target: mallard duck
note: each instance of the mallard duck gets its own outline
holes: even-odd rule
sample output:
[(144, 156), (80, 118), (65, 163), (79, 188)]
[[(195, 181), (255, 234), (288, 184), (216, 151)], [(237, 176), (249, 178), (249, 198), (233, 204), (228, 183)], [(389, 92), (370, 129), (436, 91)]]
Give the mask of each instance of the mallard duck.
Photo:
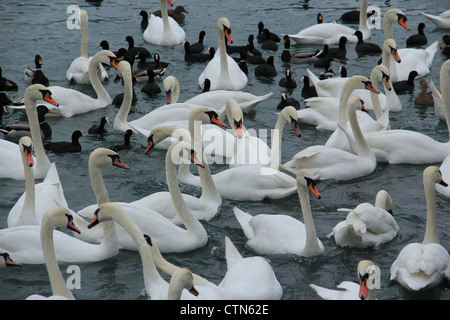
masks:
[[(169, 9), (167, 10), (168, 14), (168, 16), (173, 18), (175, 20), (181, 20), (185, 19), (185, 17), (184, 13), (190, 13), (182, 6), (176, 6), (175, 9)], [(153, 12), (153, 15), (160, 17), (161, 17), (161, 10), (156, 10), (158, 11)]]
[(38, 53), (35, 57), (35, 69), (28, 67), (25, 70), (24, 74), (24, 78), (25, 82), (33, 84), (39, 83), (45, 86), (49, 86), (49, 80), (44, 74), (41, 68), (43, 64), (42, 58)]
[(4, 77), (3, 77), (2, 73), (2, 69), (0, 66), (0, 88), (3, 88), (0, 90), (7, 91), (17, 91), (18, 89), (18, 85), (14, 82), (11, 80)]

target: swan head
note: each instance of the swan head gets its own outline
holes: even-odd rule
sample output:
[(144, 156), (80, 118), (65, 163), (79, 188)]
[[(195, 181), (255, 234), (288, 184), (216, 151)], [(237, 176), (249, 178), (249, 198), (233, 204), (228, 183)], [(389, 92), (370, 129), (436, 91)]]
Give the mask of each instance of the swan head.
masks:
[(159, 126), (154, 128), (150, 133), (147, 139), (148, 144), (144, 154), (146, 154), (157, 144), (164, 140), (164, 139), (172, 137), (176, 140), (180, 140), (185, 141), (191, 143), (189, 131), (184, 128), (180, 128), (175, 126), (168, 126), (162, 125), (164, 126)]
[(14, 261), (10, 258), (9, 253), (5, 252), (1, 252), (0, 255), (2, 258), (0, 261), (0, 266), (4, 265), (5, 266), (20, 266), (22, 265), (18, 262)]
[(102, 50), (96, 54), (91, 61), (93, 60), (95, 61), (96, 60), (100, 62), (101, 63), (113, 66), (116, 69), (118, 69), (118, 65), (119, 61), (117, 57), (112, 51), (108, 50)]
[(369, 277), (373, 271), (374, 264), (372, 261), (368, 260), (363, 260), (358, 263), (357, 272), (360, 284), (359, 299), (364, 300), (368, 298), (369, 290), (368, 282), (369, 278)]
[(46, 226), (51, 229), (66, 227), (70, 230), (75, 232), (79, 234), (81, 233), (79, 229), (75, 225), (73, 221), (73, 216), (67, 208), (59, 207), (53, 207), (46, 212), (42, 220), (42, 226)]
[(356, 76), (352, 76), (349, 80), (347, 80), (344, 86), (345, 87), (350, 87), (354, 89), (365, 89), (373, 92), (379, 95), (380, 91), (374, 87), (371, 81), (367, 78), (363, 76), (358, 75), (354, 75)]
[(241, 108), (239, 104), (233, 99), (229, 99), (226, 104), (226, 107), (227, 117), (230, 124), (234, 129), (236, 134), (237, 138), (242, 138), (243, 136), (243, 113)]
[(199, 121), (203, 124), (215, 124), (222, 127), (226, 128), (227, 127), (225, 123), (220, 120), (217, 112), (207, 107), (198, 107), (191, 111), (189, 119), (191, 121)]
[(170, 280), (168, 296), (170, 300), (176, 299), (177, 300), (181, 297), (182, 288), (187, 290), (193, 295), (198, 297), (199, 293), (196, 289), (193, 284), (193, 277), (192, 273), (189, 269), (185, 268), (178, 268), (172, 275)]
[(111, 166), (109, 165), (120, 167), (125, 169), (129, 169), (129, 168), (126, 164), (121, 161), (119, 155), (114, 151), (110, 149), (104, 148), (96, 148), (91, 154), (89, 158), (89, 167), (96, 167), (101, 168), (107, 166)]
[(217, 22), (217, 30), (221, 32), (225, 35), (226, 40), (230, 43), (233, 43), (233, 39), (231, 35), (231, 30), (230, 21), (226, 18), (222, 17), (224, 18), (219, 18)]
[(31, 167), (34, 165), (33, 155), (32, 150), (32, 139), (28, 136), (24, 136), (20, 138), (19, 142), (20, 150), (21, 150), (22, 158), (26, 166)]
[(383, 44), (383, 50), (385, 50), (390, 53), (396, 62), (399, 63), (401, 62), (401, 59), (398, 53), (397, 49), (397, 45), (394, 39), (386, 39)]
[(429, 166), (424, 170), (423, 175), (423, 183), (424, 185), (428, 185), (432, 184), (433, 185), (437, 183), (445, 187), (449, 186), (448, 185), (447, 182), (443, 181), (442, 174), (439, 167), (435, 166)]
[(301, 188), (309, 189), (316, 198), (320, 199), (321, 195), (318, 190), (316, 185), (316, 181), (312, 172), (308, 169), (302, 169), (297, 172), (297, 177), (296, 175), (297, 183), (298, 187), (303, 187)]
[(92, 228), (101, 222), (110, 220), (114, 220), (116, 216), (126, 216), (128, 215), (124, 209), (118, 204), (110, 202), (107, 202), (100, 204), (94, 213), (94, 217), (88, 225), (88, 229)]
[(384, 16), (384, 20), (392, 23), (397, 21), (405, 30), (409, 31), (410, 29), (406, 22), (407, 21), (407, 17), (406, 16), (401, 10), (393, 8), (387, 11)]
[(355, 113), (358, 109), (367, 113), (370, 112), (365, 108), (364, 103), (364, 101), (358, 96), (353, 96), (349, 98), (347, 104), (347, 110), (348, 114)]
[(287, 106), (283, 108), (284, 109), (280, 112), (280, 116), (282, 116), (285, 120), (290, 122), (294, 130), (295, 134), (297, 137), (301, 137), (301, 131), (298, 124), (298, 114), (296, 109), (292, 106)]
[(164, 79), (163, 83), (164, 89), (166, 93), (166, 104), (175, 103), (177, 102), (180, 90), (179, 82), (178, 81), (176, 77), (172, 76), (169, 76)]
[[(381, 79), (383, 83), (388, 91), (391, 91), (392, 89), (390, 82), (390, 75), (389, 70), (385, 65), (379, 64), (381, 65), (377, 65), (373, 70), (374, 75), (376, 79), (379, 79), (381, 75)], [(380, 74), (378, 74), (376, 73), (380, 72)]]
[(118, 64), (117, 70), (117, 74), (115, 78), (114, 77), (114, 82), (117, 83), (121, 78), (130, 79), (131, 79), (132, 75), (131, 66), (129, 62), (125, 60), (121, 60)]
[(44, 86), (40, 84), (35, 84), (28, 87), (25, 92), (25, 99), (29, 99), (33, 101), (42, 100), (43, 100), (59, 108), (59, 104), (53, 99), (51, 91)]
[(181, 162), (187, 163), (191, 163), (195, 164), (203, 169), (205, 167), (202, 161), (198, 159), (195, 151), (192, 147), (190, 143), (184, 141), (180, 141), (172, 144), (169, 148), (166, 155), (166, 161), (172, 161), (172, 163), (177, 164)]

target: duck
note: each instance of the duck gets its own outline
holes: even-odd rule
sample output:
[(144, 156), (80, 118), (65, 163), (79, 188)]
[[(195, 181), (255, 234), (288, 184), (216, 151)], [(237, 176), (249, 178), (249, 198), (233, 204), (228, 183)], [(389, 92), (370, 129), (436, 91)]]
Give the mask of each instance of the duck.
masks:
[(414, 83), (414, 79), (418, 76), (420, 76), (418, 72), (414, 70), (410, 72), (407, 80), (397, 81), (398, 82), (393, 82), (393, 86), (394, 90), (398, 93), (410, 92), (414, 91), (414, 87), (415, 87)]
[[(439, 41), (435, 41), (425, 49), (415, 48), (404, 48), (398, 49), (398, 53), (403, 61), (399, 64), (396, 64), (391, 60), (389, 68), (390, 69), (391, 79), (394, 82), (405, 80), (407, 81), (410, 71), (415, 70), (423, 77), (430, 73), (430, 69), (436, 52), (439, 46)], [(385, 13), (383, 21), (384, 29), (385, 39), (393, 39), (393, 25), (397, 22), (408, 31), (410, 30), (406, 23), (406, 17), (402, 11), (394, 8), (389, 10)]]
[(284, 35), (282, 40), (281, 42), (284, 46), (284, 48), (281, 54), (281, 60), (285, 62), (295, 63), (296, 64), (300, 64), (314, 62), (318, 53), (320, 52), (320, 50), (310, 51), (304, 51), (290, 52), (290, 38), (288, 35)]
[(256, 37), (259, 42), (261, 42), (267, 39), (267, 33), (264, 33), (264, 29), (268, 29), (269, 31), (269, 39), (270, 39), (276, 42), (280, 42), (281, 40), (281, 39), (277, 34), (272, 32), (267, 28), (265, 28), (263, 21), (259, 21), (258, 24), (258, 32)]
[(190, 49), (190, 45), (189, 41), (184, 41), (182, 45), (184, 48), (185, 52), (184, 57), (184, 61), (189, 62), (199, 62), (204, 63), (202, 62), (207, 62), (214, 58), (215, 51), (212, 47), (213, 51), (208, 51), (208, 53), (192, 53)]
[[(372, 132), (365, 134), (365, 139), (376, 156), (378, 162), (383, 162), (391, 164), (420, 164), (441, 163), (448, 155), (450, 150), (449, 147), (450, 142), (439, 142), (424, 134), (412, 130), (398, 129), (385, 130), (387, 131)], [(443, 111), (446, 115), (450, 110), (450, 91), (446, 88), (450, 87), (449, 78), (450, 66), (450, 62), (448, 59), (441, 67), (440, 76), (443, 106)], [(450, 120), (450, 115), (445, 118)]]
[(146, 58), (145, 54), (138, 53), (137, 58), (138, 56), (139, 60), (137, 66), (140, 69), (146, 70), (150, 67), (155, 73), (160, 74), (170, 63), (171, 62), (161, 61), (160, 59), (160, 55), (156, 52), (153, 56), (154, 61), (146, 61), (147, 58)]
[(204, 38), (206, 35), (206, 31), (202, 30), (199, 33), (198, 37), (198, 41), (190, 45), (190, 52), (193, 53), (199, 53), (203, 52), (205, 48), (204, 43)]
[(124, 143), (110, 146), (109, 149), (110, 149), (117, 152), (118, 151), (129, 149), (131, 148), (130, 141), (132, 135), (135, 134), (133, 130), (129, 129), (124, 133)]
[(257, 56), (262, 56), (262, 52), (256, 48), (254, 44), (254, 40), (255, 36), (252, 34), (251, 33), (248, 37), (248, 43), (247, 45), (249, 50), (252, 55)]
[(421, 22), (418, 26), (418, 33), (410, 36), (406, 39), (406, 45), (409, 46), (419, 46), (426, 45), (428, 42), (427, 38), (423, 30), (426, 26), (425, 23)]
[(110, 124), (109, 120), (107, 116), (104, 116), (100, 118), (100, 123), (98, 124), (94, 124), (90, 127), (88, 129), (88, 134), (93, 135), (99, 135), (106, 134), (109, 132), (105, 129), (105, 125), (108, 124)]
[[(297, 110), (293, 107), (288, 106), (279, 112), (277, 121), (274, 130), (280, 134), (271, 136), (272, 139), (270, 157), (270, 164), (234, 166), (212, 175), (217, 189), (222, 199), (226, 199), (238, 201), (260, 201), (264, 199), (280, 199), (289, 196), (296, 192), (296, 183), (295, 178), (278, 170), (281, 159), (281, 149), (282, 129), (287, 122), (291, 123), (295, 134), (298, 138), (302, 135), (297, 122)], [(201, 186), (199, 177), (194, 175), (187, 170), (179, 170), (178, 177), (181, 182), (190, 185)]]
[[(135, 105), (136, 104), (138, 100), (137, 95), (135, 90), (135, 86), (137, 82), (137, 78), (133, 75), (132, 76), (132, 92), (131, 105)], [(117, 107), (119, 107), (122, 105), (124, 98), (124, 92), (120, 92), (122, 93), (118, 93), (113, 99), (113, 100), (111, 104)], [(114, 81), (115, 83), (119, 82), (120, 78), (121, 77), (116, 76), (114, 79)], [(146, 75), (147, 79), (146, 81), (148, 82), (148, 75), (147, 77)]]
[(71, 141), (63, 141), (51, 142), (44, 144), (44, 149), (48, 151), (51, 151), (55, 153), (79, 152), (81, 152), (82, 148), (81, 144), (79, 143), (79, 139), (80, 137), (84, 137), (86, 135), (80, 130), (76, 130), (72, 133), (72, 137)]
[(283, 109), (287, 106), (291, 106), (295, 108), (296, 110), (300, 109), (301, 106), (299, 101), (291, 96), (292, 97), (288, 97), (286, 93), (283, 92), (281, 95), (281, 101), (278, 103), (277, 108), (278, 110), (282, 110)]
[(376, 300), (376, 285), (369, 286), (369, 278), (373, 273), (376, 266), (371, 260), (362, 260), (358, 263), (357, 272), (359, 284), (351, 281), (343, 281), (337, 286), (338, 290), (329, 289), (315, 284), (310, 284), (310, 286), (323, 300)]
[(142, 17), (140, 22), (141, 30), (144, 31), (148, 26), (148, 22), (149, 18), (148, 13), (146, 10), (140, 10), (138, 13), (138, 15)]
[(260, 64), (255, 67), (254, 72), (255, 76), (258, 77), (273, 77), (277, 76), (278, 72), (277, 74), (276, 68), (274, 64), (274, 56), (269, 56), (267, 59), (266, 63)]
[(293, 254), (302, 257), (310, 257), (321, 255), (324, 251), (324, 246), (318, 237), (317, 237), (308, 196), (308, 188), (316, 198), (320, 199), (321, 195), (317, 189), (312, 172), (306, 169), (297, 172), (297, 187), (304, 223), (291, 216), (280, 214), (262, 214), (252, 215), (236, 207), (233, 208), (233, 212), (243, 231), (247, 239), (246, 244), (258, 254), (262, 255), (279, 254)]
[(20, 267), (22, 266), (19, 262), (12, 260), (8, 252), (0, 251), (0, 257), (1, 255), (0, 263), (0, 267), (12, 267), (10, 266)]
[[(351, 10), (344, 13), (340, 16), (340, 20), (344, 21), (345, 22), (351, 22), (358, 23), (359, 21), (360, 14), (360, 10)], [(375, 21), (378, 21), (380, 18), (380, 8), (375, 5), (371, 5), (367, 7), (367, 19), (371, 18), (370, 25), (375, 24)]]
[[(173, 18), (175, 20), (179, 21), (185, 19), (185, 17), (184, 13), (190, 13), (182, 6), (179, 5), (174, 8), (176, 9), (169, 9), (167, 10), (168, 16)], [(153, 13), (155, 16), (162, 17), (162, 11), (160, 10), (156, 10), (158, 11), (154, 11)], [(171, 6), (174, 5), (169, 2), (168, 2)]]
[(294, 175), (301, 169), (308, 169), (312, 171), (316, 179), (323, 180), (333, 179), (343, 181), (365, 176), (371, 174), (375, 169), (377, 164), (375, 155), (368, 145), (360, 128), (356, 114), (357, 110), (365, 109), (362, 100), (357, 96), (353, 96), (348, 99), (347, 106), (347, 116), (350, 122), (356, 144), (355, 153), (350, 152), (345, 150), (324, 145), (311, 146), (299, 152), (288, 161), (281, 166), (283, 170)]
[(293, 89), (297, 87), (297, 82), (292, 78), (292, 74), (290, 69), (286, 69), (285, 73), (286, 77), (280, 79), (279, 81), (279, 85), (282, 87)]
[(428, 92), (427, 90), (428, 86), (426, 81), (422, 78), (420, 81), (419, 87), (421, 91), (416, 97), (414, 100), (414, 104), (416, 105), (433, 106), (434, 106), (434, 101), (432, 92)]
[[(29, 86), (26, 90), (24, 95), (25, 103), (25, 108), (30, 128), (30, 132), (34, 146), (35, 156), (33, 170), (36, 179), (42, 179), (46, 176), (51, 164), (43, 147), (36, 107), (38, 100), (45, 100), (54, 106), (58, 106), (58, 103), (53, 99), (51, 91), (41, 84), (35, 84)], [(4, 158), (4, 160), (0, 165), (0, 178), (9, 178), (19, 180), (24, 180), (25, 178), (23, 170), (17, 163), (21, 163), (21, 155), (16, 143), (2, 139), (0, 139), (0, 151)]]
[(447, 11), (442, 12), (438, 15), (434, 15), (425, 13), (421, 11), (419, 11), (419, 13), (432, 22), (439, 28), (448, 29), (450, 29), (450, 10), (445, 10)]
[(173, 0), (160, 0), (161, 12), (161, 17), (151, 14), (148, 21), (148, 25), (143, 34), (143, 38), (145, 42), (156, 45), (165, 46), (171, 46), (175, 45), (180, 44), (184, 41), (186, 36), (183, 28), (178, 24), (176, 20), (168, 15), (167, 3), (173, 7)]
[(134, 39), (132, 36), (128, 35), (127, 37), (126, 35), (125, 41), (128, 42), (128, 46), (127, 53), (128, 54), (135, 56), (139, 55), (138, 54), (142, 57), (143, 56), (146, 58), (152, 58), (152, 56), (149, 50), (143, 47), (137, 47), (136, 48)]
[(382, 52), (382, 49), (378, 44), (370, 42), (366, 42), (364, 41), (362, 32), (358, 29), (355, 33), (356, 37), (357, 36), (358, 40), (355, 46), (355, 50), (358, 54), (362, 55), (363, 54), (377, 54)]
[(143, 92), (150, 96), (152, 96), (162, 92), (161, 88), (160, 87), (156, 82), (155, 84), (155, 74), (153, 70), (149, 67), (147, 70), (148, 80), (147, 84), (141, 88), (141, 92)]
[(449, 252), (440, 243), (439, 239), (436, 212), (436, 197), (435, 184), (442, 184), (445, 188), (447, 184), (442, 178), (442, 174), (438, 166), (427, 166), (423, 172), (423, 184), (425, 193), (426, 205), (426, 219), (425, 234), (422, 243), (413, 242), (406, 245), (400, 252), (390, 268), (390, 281), (398, 282), (402, 286), (411, 291), (419, 291), (435, 287), (444, 281), (448, 283), (449, 279)]
[(92, 77), (89, 73), (95, 73), (96, 78), (97, 82), (102, 82), (108, 79), (108, 75), (104, 67), (100, 64), (95, 66), (95, 70), (90, 72), (91, 66), (90, 68), (91, 61), (94, 57), (89, 57), (88, 52), (88, 15), (86, 10), (80, 8), (79, 13), (79, 20), (81, 31), (81, 49), (80, 56), (74, 59), (71, 63), (69, 67), (66, 72), (66, 78), (71, 84), (75, 83), (82, 84), (93, 84)]
[[(296, 34), (289, 34), (289, 37), (299, 44), (326, 44), (331, 45), (339, 43), (341, 37), (345, 36), (349, 42), (357, 42), (357, 38), (354, 34), (355, 30), (347, 26), (336, 23), (321, 23), (319, 24), (315, 24), (302, 30)], [(369, 39), (371, 35), (371, 30), (368, 25), (367, 13), (368, 0), (361, 0), (360, 11), (359, 25), (358, 29), (363, 33), (365, 39)]]
[(346, 58), (346, 54), (347, 52), (346, 48), (346, 44), (348, 40), (345, 36), (341, 36), (339, 40), (339, 46), (336, 48), (329, 48), (328, 53), (331, 57), (337, 59), (341, 59)]
[(41, 65), (42, 67), (43, 63), (41, 56), (37, 53), (35, 56), (35, 69), (28, 67), (25, 70), (24, 74), (24, 78), (25, 82), (33, 84), (39, 83), (45, 86), (49, 86), (49, 80), (45, 75), (42, 70)]
[[(270, 98), (273, 94), (273, 92), (269, 92), (261, 96), (257, 96), (251, 93), (243, 91), (225, 90), (212, 90), (210, 87), (207, 92), (203, 92), (185, 101), (185, 103), (200, 106), (206, 106), (215, 110), (220, 111), (229, 99), (232, 98), (238, 103), (244, 113), (247, 113), (254, 109), (258, 104)], [(172, 76), (169, 76), (164, 79), (164, 84), (166, 95), (169, 94), (169, 98), (166, 97), (166, 102), (173, 103), (178, 102), (180, 91), (180, 84), (176, 77)], [(211, 83), (210, 79), (206, 78), (205, 81)]]
[(450, 55), (450, 36), (448, 35), (444, 35), (440, 43), (439, 48), (440, 52), (445, 55)]
[(59, 102), (59, 106), (57, 115), (67, 118), (79, 114), (102, 108), (104, 108), (112, 103), (111, 97), (98, 78), (96, 71), (102, 62), (111, 65), (117, 70), (118, 65), (118, 61), (116, 56), (110, 51), (106, 50), (101, 50), (89, 61), (89, 74), (90, 82), (95, 92), (97, 97), (94, 98), (77, 90), (58, 86), (52, 86), (48, 87), (51, 91), (54, 98)]
[(317, 92), (314, 86), (310, 84), (310, 79), (307, 75), (303, 75), (301, 81), (303, 84), (301, 94), (303, 98), (317, 97)]
[(9, 79), (4, 77), (2, 72), (2, 68), (0, 66), (0, 86), (2, 89), (2, 91), (17, 91), (18, 89), (18, 85), (13, 81)]
[[(29, 123), (25, 124), (11, 124), (7, 125), (2, 129), (0, 131), (5, 134), (5, 138), (13, 140), (19, 139), (24, 136), (31, 136), (31, 131)], [(44, 105), (40, 105), (36, 107), (41, 136), (42, 139), (50, 138), (52, 135), (52, 129), (49, 123), (45, 120), (45, 115), (49, 113), (52, 114), (56, 114), (56, 111), (50, 109)]]
[(392, 209), (392, 198), (386, 190), (379, 190), (376, 195), (375, 204), (366, 202), (358, 204), (354, 209), (339, 208), (338, 211), (349, 212), (345, 220), (338, 223), (327, 237), (329, 238), (333, 237), (337, 245), (342, 247), (361, 248), (377, 247), (394, 239), (400, 229), (393, 216)]
[(264, 40), (261, 41), (261, 48), (266, 50), (277, 51), (278, 49), (278, 47), (277, 42), (276, 42), (270, 38), (270, 32), (266, 27), (263, 31), (264, 35)]
[(218, 19), (216, 25), (217, 37), (219, 48), (216, 52), (213, 59), (209, 61), (205, 68), (198, 78), (198, 83), (201, 88), (203, 88), (204, 81), (207, 77), (211, 82), (211, 90), (216, 90), (220, 89), (225, 90), (233, 90), (238, 91), (243, 89), (247, 85), (248, 79), (246, 74), (241, 70), (239, 66), (226, 52), (225, 40), (232, 43), (233, 39), (231, 35), (231, 26), (230, 22), (227, 18), (223, 17)]
[(244, 51), (241, 51), (239, 60), (242, 61), (242, 60), (253, 65), (257, 65), (261, 64), (266, 63), (266, 59), (263, 57), (259, 55), (256, 55), (252, 53), (250, 48), (247, 44), (243, 50)]
[[(190, 144), (182, 141), (175, 143), (170, 146), (166, 154), (166, 170), (167, 180), (172, 201), (182, 221), (183, 226), (178, 226), (156, 211), (152, 209), (134, 203), (114, 202), (121, 206), (139, 226), (142, 231), (147, 234), (152, 234), (152, 238), (158, 242), (161, 252), (186, 252), (201, 248), (206, 245), (208, 238), (207, 232), (201, 223), (192, 214), (182, 196), (177, 179), (176, 166), (183, 158), (200, 166), (204, 165), (195, 157)], [(117, 228), (118, 237), (121, 248), (135, 251), (138, 249), (130, 237), (123, 228)], [(98, 200), (96, 205), (90, 205), (77, 212), (78, 214), (87, 218), (93, 218), (99, 203), (105, 203)], [(103, 185), (101, 190), (106, 190)]]

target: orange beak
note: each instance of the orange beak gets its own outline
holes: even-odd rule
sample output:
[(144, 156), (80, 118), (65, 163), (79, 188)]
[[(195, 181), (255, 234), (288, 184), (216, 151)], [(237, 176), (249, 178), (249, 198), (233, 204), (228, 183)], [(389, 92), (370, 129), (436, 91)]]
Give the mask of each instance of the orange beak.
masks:
[(382, 79), (385, 86), (387, 90), (391, 91), (392, 89), (392, 88), (389, 81), (389, 77), (385, 75), (384, 75)]
[(361, 300), (367, 299), (368, 293), (367, 278), (363, 278), (365, 279), (360, 279), (360, 287), (359, 296)]
[(211, 123), (212, 121), (213, 123), (226, 128), (227, 126), (227, 125), (215, 116), (214, 115), (211, 119)]
[(168, 4), (171, 6), (173, 6), (173, 1), (171, 0), (167, 0)]
[(145, 151), (145, 154), (147, 154), (155, 145), (153, 141), (153, 136), (150, 136), (148, 140), (148, 145)]
[(243, 136), (242, 120), (238, 120), (240, 121), (234, 121), (235, 123), (235, 129), (236, 135), (238, 138), (242, 138)]
[(68, 221), (69, 219), (67, 226), (67, 228), (76, 232), (79, 234), (82, 232), (77, 228), (73, 222), (73, 217), (66, 214), (67, 217), (68, 215)]
[(367, 82), (365, 87), (366, 89), (375, 93), (379, 94), (381, 92), (378, 89), (374, 88), (371, 82), (369, 82), (371, 81)]
[(46, 93), (45, 97), (44, 95), (44, 100), (53, 105), (57, 107), (59, 107), (59, 105), (52, 97), (50, 93)]
[(21, 264), (12, 260), (9, 256), (9, 253), (6, 257), (5, 262), (7, 266), (22, 266)]
[(391, 47), (391, 54), (394, 58), (397, 63), (400, 63), (401, 61), (401, 59), (398, 53), (397, 49)]
[(129, 169), (129, 168), (126, 164), (121, 161), (120, 160), (119, 158), (115, 158), (113, 162), (114, 165), (125, 169)]
[(233, 41), (234, 41), (232, 36), (231, 35), (231, 31), (229, 29), (225, 29), (224, 34), (225, 32), (225, 36), (227, 40), (229, 43), (233, 43)]
[(28, 167), (32, 167), (34, 164), (33, 156), (32, 155), (31, 148), (28, 148), (24, 150), (25, 159), (28, 166)]
[(204, 168), (205, 167), (203, 163), (195, 157), (195, 154), (193, 150), (192, 150), (190, 158), (191, 162), (202, 168)]
[(113, 59), (111, 62), (111, 66), (113, 66), (117, 71), (118, 67), (118, 59)]
[(93, 219), (88, 225), (88, 229), (90, 229), (99, 223), (98, 217), (96, 214)]
[(406, 22), (406, 18), (407, 17), (403, 16), (398, 20), (398, 22), (402, 27), (408, 31), (410, 31), (410, 29)]

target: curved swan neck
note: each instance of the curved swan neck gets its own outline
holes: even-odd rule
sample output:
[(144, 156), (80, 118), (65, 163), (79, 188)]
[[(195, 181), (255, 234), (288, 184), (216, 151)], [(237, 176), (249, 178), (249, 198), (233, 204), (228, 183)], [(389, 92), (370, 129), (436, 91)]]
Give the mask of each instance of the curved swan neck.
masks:
[(81, 49), (80, 56), (83, 57), (88, 58), (88, 16), (86, 11), (84, 10), (80, 10), (80, 18), (81, 38)]
[(47, 156), (44, 148), (39, 124), (37, 111), (36, 106), (36, 100), (30, 98), (25, 95), (25, 100), (26, 112), (30, 128), (31, 136), (33, 143), (35, 153), (36, 163), (34, 167), (35, 172), (40, 168), (49, 168), (51, 163)]
[(100, 81), (98, 71), (100, 67), (100, 58), (98, 55), (94, 55), (96, 56), (92, 57), (89, 63), (89, 68), (88, 72), (90, 81), (92, 86), (96, 93), (97, 97), (97, 99), (101, 100), (108, 99), (110, 102), (111, 100), (110, 96)]
[(303, 250), (303, 256), (311, 256), (315, 255), (321, 251), (320, 245), (318, 240), (314, 223), (312, 215), (308, 193), (307, 189), (303, 186), (298, 184), (298, 195), (300, 202), (301, 209), (302, 211), (306, 234), (306, 239), (305, 246)]
[(228, 72), (228, 65), (226, 47), (225, 40), (226, 42), (225, 37), (222, 25), (219, 21), (216, 28), (217, 33), (217, 37), (219, 46), (220, 68), (221, 77), (225, 76)]
[(127, 72), (123, 74), (124, 88), (124, 94), (122, 103), (116, 116), (116, 119), (122, 122), (127, 122), (127, 120), (129, 113), (131, 109), (133, 94), (133, 88), (131, 72)]
[(168, 151), (166, 157), (166, 174), (169, 191), (176, 210), (180, 218), (187, 229), (190, 230), (194, 229), (203, 230), (203, 227), (199, 221), (193, 216), (188, 207), (181, 193), (178, 182), (177, 177), (176, 163), (173, 162), (172, 156), (172, 152)]
[(347, 103), (350, 96), (354, 89), (354, 88), (353, 84), (354, 80), (350, 78), (351, 79), (347, 80), (342, 89), (340, 97), (339, 108), (339, 122), (344, 128), (347, 120), (346, 109), (347, 111)]
[(91, 165), (89, 167), (89, 172), (90, 180), (92, 188), (97, 200), (97, 204), (99, 205), (104, 203), (109, 202), (109, 197), (108, 192), (105, 185), (102, 173), (102, 169), (98, 167)]
[(45, 262), (48, 273), (53, 295), (62, 296), (73, 300), (75, 299), (72, 293), (68, 288), (59, 268), (54, 249), (53, 236), (53, 230), (54, 228), (50, 226), (49, 216), (45, 215), (42, 222), (40, 235)]
[(271, 155), (270, 153), (271, 161), (271, 168), (278, 170), (281, 163), (281, 153), (282, 137), (283, 129), (287, 121), (287, 119), (281, 115), (281, 112), (277, 119), (271, 139)]
[(434, 243), (440, 244), (438, 233), (437, 219), (436, 212), (436, 200), (435, 183), (428, 178), (429, 177), (424, 176), (423, 181), (425, 194), (427, 211), (425, 236), (424, 234), (423, 244)]
[(368, 157), (372, 155), (373, 154), (365, 139), (357, 119), (356, 110), (350, 107), (348, 111), (348, 116), (349, 120), (358, 150), (358, 156), (363, 157)]

